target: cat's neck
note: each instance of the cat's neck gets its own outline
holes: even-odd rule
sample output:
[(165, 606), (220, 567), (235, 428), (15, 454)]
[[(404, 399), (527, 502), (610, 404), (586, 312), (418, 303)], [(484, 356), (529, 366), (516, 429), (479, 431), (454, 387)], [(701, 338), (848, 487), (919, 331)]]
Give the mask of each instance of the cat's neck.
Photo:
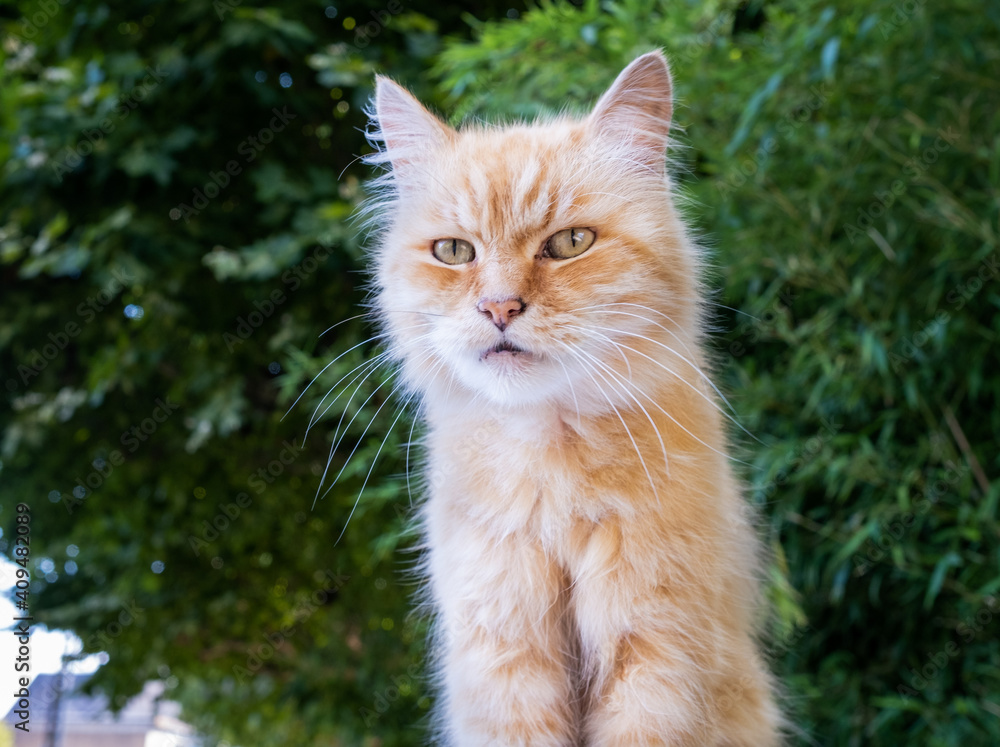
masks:
[(492, 433), (502, 433), (509, 437), (527, 441), (536, 439), (549, 441), (564, 432), (569, 422), (577, 427), (589, 417), (573, 410), (572, 405), (557, 401), (545, 401), (528, 404), (506, 404), (488, 400), (472, 392), (449, 388), (436, 391), (432, 390), (424, 393), (424, 415), (432, 428), (447, 429), (449, 433), (474, 439), (485, 429)]
[(423, 392), (423, 415), (431, 430), (445, 434), (451, 442), (478, 443), (502, 441), (510, 444), (555, 446), (587, 440), (610, 431), (622, 431), (621, 448), (630, 451), (634, 449), (629, 434), (640, 440), (661, 440), (655, 434), (666, 434), (676, 429), (687, 430), (683, 421), (698, 420), (706, 427), (717, 425), (717, 412), (708, 400), (687, 386), (663, 381), (653, 394), (657, 402), (670, 403), (680, 411), (673, 415), (667, 408), (642, 404), (638, 397), (611, 405), (607, 399), (593, 398), (588, 401), (583, 395), (548, 399), (522, 404), (503, 403), (486, 399), (481, 395), (453, 386)]

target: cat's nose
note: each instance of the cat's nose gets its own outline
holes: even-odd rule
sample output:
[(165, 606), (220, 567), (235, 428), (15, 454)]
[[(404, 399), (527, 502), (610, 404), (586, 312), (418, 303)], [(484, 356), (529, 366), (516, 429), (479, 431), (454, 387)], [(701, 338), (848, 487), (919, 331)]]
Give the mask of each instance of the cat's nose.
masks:
[(489, 316), (494, 324), (501, 332), (505, 330), (512, 318), (523, 312), (526, 306), (520, 298), (508, 298), (503, 300), (482, 299), (477, 305), (477, 309), (485, 315)]

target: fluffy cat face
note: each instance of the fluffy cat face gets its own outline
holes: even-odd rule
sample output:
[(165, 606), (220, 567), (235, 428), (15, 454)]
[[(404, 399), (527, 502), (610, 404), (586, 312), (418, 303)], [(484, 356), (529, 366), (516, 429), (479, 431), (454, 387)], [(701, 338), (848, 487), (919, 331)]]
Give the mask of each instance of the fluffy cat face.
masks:
[(584, 120), (562, 119), (529, 125), (452, 129), (426, 111), (407, 91), (383, 77), (377, 82), (376, 115), (384, 147), (371, 161), (392, 163), (388, 200), (376, 208), (391, 214), (391, 224), (382, 236), (376, 259), (376, 302), (410, 385), (421, 391), (464, 391), (501, 405), (522, 406), (556, 401), (579, 411), (604, 409), (631, 396), (616, 381), (625, 376), (639, 387), (643, 378), (664, 378), (662, 361), (672, 352), (679, 356), (696, 334), (696, 261), (672, 204), (664, 163), (671, 110), (671, 81), (663, 55), (652, 52), (632, 62)]

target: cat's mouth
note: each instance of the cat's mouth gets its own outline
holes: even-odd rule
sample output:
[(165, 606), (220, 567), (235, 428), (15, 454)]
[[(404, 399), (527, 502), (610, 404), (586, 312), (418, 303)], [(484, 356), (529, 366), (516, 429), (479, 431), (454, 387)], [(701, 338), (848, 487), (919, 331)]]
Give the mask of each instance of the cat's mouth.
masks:
[(505, 340), (484, 352), (481, 356), (481, 360), (509, 358), (524, 356), (528, 355), (527, 351)]

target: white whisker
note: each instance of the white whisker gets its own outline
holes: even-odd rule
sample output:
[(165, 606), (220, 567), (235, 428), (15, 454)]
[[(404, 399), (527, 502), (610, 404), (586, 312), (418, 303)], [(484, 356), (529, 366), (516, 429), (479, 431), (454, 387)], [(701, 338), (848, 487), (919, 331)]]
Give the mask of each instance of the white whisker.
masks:
[(621, 379), (623, 384), (631, 384), (634, 389), (652, 403), (652, 405), (662, 413), (683, 431), (700, 444), (719, 455), (725, 458), (755, 469), (755, 465), (750, 464), (734, 457), (713, 447), (696, 436), (687, 429), (668, 412), (653, 398), (632, 382), (627, 381), (608, 368), (610, 374)]
[[(378, 458), (394, 427), (405, 411), (408, 403), (413, 400), (419, 389), (419, 385), (403, 403), (389, 428), (373, 458), (361, 488), (340, 534), (334, 544), (339, 544), (359, 504), (364, 491), (371, 476)], [(378, 409), (359, 440), (359, 446), (368, 430), (382, 408), (401, 387), (406, 383), (401, 381), (393, 390), (382, 405)], [(347, 459), (340, 472), (322, 497), (326, 496), (329, 492), (336, 485), (357, 449), (357, 444)], [(421, 382), (443, 365), (439, 362), (437, 367), (426, 373)]]
[[(692, 362), (669, 346), (662, 342), (637, 333), (626, 332), (609, 328), (599, 327), (601, 329), (609, 329), (633, 337), (638, 337), (663, 348), (677, 357), (690, 366), (699, 374), (702, 380), (706, 381), (735, 414), (735, 410), (710, 379)], [(665, 370), (676, 376), (700, 396), (708, 402), (722, 415), (731, 421), (746, 434), (759, 443), (763, 443), (740, 423), (734, 416), (725, 412), (707, 395), (673, 370), (640, 351), (635, 351), (657, 363)]]
[[(314, 508), (316, 503), (320, 498), (320, 492), (324, 483), (335, 453), (345, 437), (350, 427), (364, 408), (384, 385), (400, 374), (399, 370), (392, 372), (388, 378), (380, 383), (360, 406), (357, 411), (344, 428), (344, 433), (340, 435), (340, 428), (347, 413), (347, 409), (353, 399), (364, 383), (378, 367), (376, 365), (364, 378), (357, 386), (346, 404), (340, 420), (331, 440), (331, 445), (326, 465), (320, 479), (313, 505)], [(357, 448), (360, 443), (361, 439), (357, 443), (352, 451), (338, 475), (342, 474), (343, 469), (350, 460)], [(329, 492), (329, 488), (323, 494), (323, 498)], [(336, 478), (331, 486), (336, 483)]]
[(582, 418), (580, 408), (572, 378), (569, 374), (568, 370), (560, 358), (556, 358), (563, 370), (570, 388), (572, 394), (577, 415), (577, 425), (578, 429), (582, 427)]
[[(334, 544), (336, 546), (346, 531), (350, 521), (354, 514), (373, 471), (378, 458), (395, 425), (405, 411), (405, 407), (401, 407), (398, 413), (387, 431), (372, 460), (370, 466), (357, 497), (340, 534)], [(324, 496), (334, 487), (339, 479), (340, 475), (338, 473), (338, 477), (334, 479)], [(354, 453), (353, 450), (341, 471), (341, 475)], [(373, 416), (372, 422), (374, 422), (375, 416)], [(385, 402), (379, 409), (380, 411)], [(369, 430), (366, 428), (365, 433)], [(377, 416), (378, 410), (375, 415)]]
[[(406, 477), (406, 481), (407, 491), (410, 508), (412, 509), (413, 503), (410, 473), (410, 454), (414, 431), (418, 419), (415, 415), (411, 423), (410, 431), (407, 440), (406, 453), (405, 457), (404, 470)], [(416, 391), (411, 397), (409, 401), (412, 401), (416, 395)]]
[[(655, 309), (639, 304), (619, 302), (597, 306), (583, 307), (572, 311), (580, 311), (590, 309), (602, 309), (604, 313), (624, 315), (640, 319), (661, 329), (671, 335), (683, 348), (689, 355), (693, 355), (686, 342), (672, 330), (665, 326), (638, 314), (607, 309), (603, 306), (618, 305), (633, 306), (651, 311), (661, 315), (673, 323), (669, 316)], [(714, 383), (710, 377), (705, 374), (695, 362), (668, 347), (671, 352), (694, 369), (699, 375), (716, 393), (735, 415), (736, 410), (725, 396)]]
[[(598, 391), (603, 395), (622, 424), (631, 443), (635, 451), (653, 492), (659, 503), (659, 497), (657, 489), (636, 441), (622, 415), (611, 399), (590, 372), (588, 370), (587, 374), (597, 387)], [(578, 356), (577, 352), (568, 343), (563, 343), (567, 350), (579, 360), (581, 364), (599, 374), (593, 367), (584, 360)]]
[(665, 444), (655, 422), (644, 407), (635, 396), (625, 388), (625, 384), (631, 383), (636, 390), (642, 392), (634, 382), (630, 382), (622, 377), (603, 362), (594, 356), (581, 349), (577, 348), (576, 352), (586, 356), (610, 375), (621, 379), (623, 383), (622, 387), (622, 391), (631, 398), (644, 414), (652, 427), (660, 444), (667, 474), (669, 474), (669, 462), (666, 449)]
[(608, 302), (610, 303), (577, 308), (569, 311), (573, 312), (591, 310), (601, 310), (605, 313), (611, 313), (629, 316), (639, 319), (658, 327), (674, 337), (684, 348), (688, 354), (693, 353), (686, 343), (671, 329), (642, 315), (606, 308), (612, 306), (628, 306), (650, 311), (662, 317), (667, 321), (676, 326), (676, 322), (666, 313), (645, 305), (628, 302)]
[[(649, 360), (690, 388), (718, 412), (733, 423), (749, 437), (761, 443), (759, 439), (742, 425), (737, 419), (724, 411), (711, 398), (681, 375), (662, 362), (630, 346), (612, 340), (607, 335), (599, 335), (610, 341), (616, 348), (629, 350)], [(597, 326), (593, 329), (601, 329), (643, 339), (649, 342), (663, 347), (689, 364), (699, 373), (698, 369), (678, 353), (668, 346), (658, 341), (642, 335), (623, 331), (618, 329)], [(591, 329), (580, 327), (576, 325), (566, 325), (596, 335)], [(708, 379), (702, 374), (702, 378)]]
[[(385, 332), (373, 336), (363, 341), (358, 343), (342, 353), (325, 365), (321, 370), (303, 390), (281, 418), (282, 422), (319, 377), (335, 363), (350, 352), (366, 344), (391, 336), (394, 333)], [(425, 322), (399, 331), (425, 326)]]
[[(313, 411), (308, 422), (303, 440), (304, 444), (312, 428), (326, 413), (338, 399), (342, 396), (343, 392), (332, 400), (325, 410), (317, 417), (317, 413), (331, 393), (345, 380), (360, 369), (367, 369), (373, 366), (377, 367), (382, 362), (389, 353), (383, 352), (372, 358), (361, 363), (339, 379), (324, 395)], [(344, 391), (361, 376), (366, 372), (361, 370), (349, 383), (345, 385)]]
[(355, 315), (332, 325), (317, 336), (322, 337), (332, 330), (342, 325), (355, 320), (358, 319), (373, 315), (376, 312), (370, 311)]

